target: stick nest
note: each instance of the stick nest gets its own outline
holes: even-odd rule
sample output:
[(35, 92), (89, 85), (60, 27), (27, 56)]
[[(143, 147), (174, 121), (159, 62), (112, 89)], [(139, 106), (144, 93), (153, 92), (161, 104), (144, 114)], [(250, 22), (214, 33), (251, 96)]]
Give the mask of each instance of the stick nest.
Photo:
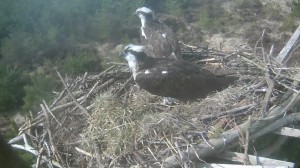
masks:
[[(31, 117), (25, 125), (20, 128), (20, 134), (25, 134), (30, 144), (38, 151), (42, 149), (47, 152), (40, 152), (38, 156), (44, 156), (38, 164), (47, 166), (51, 160), (64, 167), (87, 167), (143, 165), (151, 165), (161, 166), (168, 157), (177, 156), (183, 163), (190, 159), (182, 156), (182, 152), (198, 144), (205, 143), (209, 144), (209, 140), (220, 136), (220, 134), (246, 121), (250, 115), (254, 118), (260, 118), (286, 99), (283, 95), (288, 92), (292, 92), (298, 89), (291, 84), (294, 80), (293, 76), (300, 71), (296, 68), (284, 68), (276, 62), (272, 56), (260, 48), (253, 49), (247, 46), (240, 46), (234, 51), (219, 51), (212, 49), (184, 45), (183, 49), (184, 59), (193, 62), (218, 74), (233, 74), (240, 79), (224, 91), (211, 93), (207, 98), (189, 102), (181, 102), (171, 105), (162, 105), (162, 98), (151, 94), (139, 88), (131, 78), (131, 74), (126, 64), (118, 64), (114, 63), (111, 67), (97, 75), (85, 75), (74, 78), (62, 78), (69, 91), (65, 88), (49, 106), (46, 102), (41, 104), (42, 110)], [(46, 151), (45, 143), (49, 146)], [(270, 85), (273, 81), (274, 86)], [(82, 108), (86, 109), (85, 113)]]

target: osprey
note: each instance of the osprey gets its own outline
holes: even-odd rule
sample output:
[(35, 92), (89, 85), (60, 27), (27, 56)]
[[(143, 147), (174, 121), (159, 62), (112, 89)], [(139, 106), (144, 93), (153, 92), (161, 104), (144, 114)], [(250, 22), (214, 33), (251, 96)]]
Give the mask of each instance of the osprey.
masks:
[(236, 78), (234, 77), (218, 77), (208, 70), (202, 69), (192, 63), (186, 62), (183, 60), (178, 60), (162, 58), (155, 58), (147, 56), (144, 51), (145, 47), (144, 46), (134, 45), (130, 44), (125, 47), (121, 55), (123, 57), (128, 61), (129, 68), (131, 69), (134, 79), (139, 86), (144, 89), (153, 94), (166, 97), (170, 97), (175, 98), (181, 100), (189, 100), (197, 98), (204, 98), (213, 91), (219, 91), (229, 86)]
[(174, 33), (169, 27), (155, 19), (154, 18), (154, 12), (148, 8), (144, 7), (141, 7), (136, 10), (135, 15), (136, 13), (139, 17), (141, 21), (140, 35), (142, 44), (145, 46), (145, 52), (146, 52), (148, 56), (155, 58), (163, 58), (178, 59), (182, 59), (181, 50), (175, 34)]

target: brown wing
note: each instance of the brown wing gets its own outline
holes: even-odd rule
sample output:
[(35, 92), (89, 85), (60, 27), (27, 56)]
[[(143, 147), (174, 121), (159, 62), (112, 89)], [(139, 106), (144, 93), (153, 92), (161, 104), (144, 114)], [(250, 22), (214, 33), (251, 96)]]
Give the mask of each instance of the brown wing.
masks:
[(137, 75), (136, 80), (137, 84), (142, 88), (153, 94), (166, 97), (170, 97), (177, 98), (183, 100), (189, 100), (197, 98), (204, 98), (210, 93), (214, 91), (220, 91), (228, 86), (233, 83), (233, 81), (237, 79), (236, 77), (227, 77), (225, 76), (220, 78), (216, 77), (213, 73), (207, 70), (201, 68), (193, 64), (180, 60), (171, 61), (169, 60), (161, 60), (156, 63), (154, 67), (146, 69), (141, 70)]
[(147, 22), (146, 27), (145, 25), (144, 31), (147, 37), (147, 39), (145, 39), (142, 35), (141, 38), (142, 44), (146, 46), (146, 51), (149, 56), (156, 58), (165, 58), (178, 59), (182, 59), (180, 47), (175, 34), (174, 33), (170, 28), (163, 24), (157, 21), (152, 21), (154, 22)]
[(165, 32), (166, 36), (165, 39), (169, 46), (170, 46), (171, 50), (171, 55), (173, 51), (173, 53), (174, 53), (177, 59), (182, 59), (181, 49), (175, 33), (174, 33), (172, 29), (169, 28), (169, 27), (162, 23), (158, 22), (158, 24), (160, 28), (158, 29), (160, 34), (164, 34)]
[(161, 96), (170, 97), (181, 99), (192, 99), (198, 97), (205, 97), (207, 94), (207, 86), (205, 78), (206, 76), (202, 74), (199, 68), (191, 64), (187, 63), (183, 61), (175, 61), (175, 62), (159, 64), (153, 68), (140, 71), (137, 75), (136, 81), (140, 87), (148, 91), (153, 94)]

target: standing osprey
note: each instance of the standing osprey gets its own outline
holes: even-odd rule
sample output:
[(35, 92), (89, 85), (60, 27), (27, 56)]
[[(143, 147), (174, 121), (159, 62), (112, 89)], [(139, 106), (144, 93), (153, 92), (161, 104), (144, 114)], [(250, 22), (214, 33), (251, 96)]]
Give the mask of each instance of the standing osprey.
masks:
[(181, 51), (179, 43), (174, 32), (169, 27), (155, 19), (154, 18), (154, 12), (148, 8), (144, 7), (140, 7), (142, 8), (137, 9), (135, 13), (136, 14), (138, 15), (141, 21), (140, 35), (142, 44), (145, 45), (145, 52), (147, 52), (148, 56), (155, 58), (163, 58), (178, 59), (182, 59)]
[(129, 68), (131, 69), (134, 79), (139, 86), (144, 89), (153, 94), (161, 96), (168, 97), (176, 98), (182, 100), (188, 100), (198, 98), (203, 98), (213, 91), (218, 91), (224, 89), (237, 78), (233, 77), (218, 77), (209, 71), (201, 68), (191, 63), (180, 60), (172, 60), (164, 58), (155, 58), (147, 56), (144, 50), (144, 46), (133, 45), (131, 44), (125, 47), (121, 55), (123, 57), (128, 61)]

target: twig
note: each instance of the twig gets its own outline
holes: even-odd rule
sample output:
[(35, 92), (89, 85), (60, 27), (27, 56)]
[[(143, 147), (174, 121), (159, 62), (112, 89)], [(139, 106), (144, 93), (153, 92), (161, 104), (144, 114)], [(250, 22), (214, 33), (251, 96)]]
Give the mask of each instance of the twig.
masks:
[(43, 122), (44, 122), (45, 119), (43, 118), (39, 120), (34, 123), (32, 123), (29, 125), (21, 129), (19, 129), (19, 133), (22, 133), (26, 130), (32, 128), (32, 127), (37, 125)]
[(89, 96), (90, 96), (93, 91), (98, 85), (100, 81), (98, 80), (90, 90), (84, 97), (84, 99), (79, 103), (81, 104), (86, 101)]
[(114, 94), (117, 96), (120, 94), (123, 89), (125, 89), (126, 86), (127, 88), (127, 84), (128, 85), (131, 80), (132, 82), (133, 77), (132, 74), (131, 76), (119, 90), (118, 88), (118, 91)]
[(142, 155), (136, 151), (134, 151), (132, 152), (135, 159), (139, 164), (139, 165), (144, 166), (145, 162), (145, 161), (142, 157), (144, 156), (140, 156)]
[(264, 71), (266, 69), (260, 65), (257, 63), (256, 63), (253, 61), (247, 58), (241, 54), (239, 54), (243, 60), (244, 60), (250, 63), (251, 64), (252, 64), (258, 67), (259, 69)]
[[(265, 61), (268, 61), (268, 63), (266, 63), (266, 68), (265, 75), (266, 81), (268, 85), (268, 89), (265, 95), (264, 101), (262, 105), (262, 109), (261, 112), (263, 117), (264, 117), (267, 111), (268, 105), (271, 98), (272, 93), (275, 85), (274, 81), (271, 79), (270, 70), (270, 58), (265, 58)], [(270, 51), (270, 55), (268, 56), (271, 56), (273, 51), (273, 44)]]
[(90, 116), (90, 115), (86, 109), (79, 103), (78, 102), (72, 93), (69, 89), (65, 81), (62, 77), (59, 71), (56, 69), (56, 71), (59, 77), (63, 84), (69, 95), (72, 99), (76, 106), (83, 111), (86, 116)]
[(189, 45), (184, 43), (181, 41), (178, 42), (186, 47), (193, 49), (198, 49), (198, 47)]
[(56, 105), (56, 104), (63, 96), (66, 91), (66, 89), (64, 89), (60, 94), (49, 107), (51, 108)]
[(163, 166), (155, 156), (151, 149), (148, 147), (147, 148), (147, 149), (151, 154), (158, 164), (162, 167), (163, 167)]
[(37, 159), (36, 164), (35, 163), (36, 168), (39, 168), (40, 164), (41, 156), (42, 158), (42, 153), (44, 150), (45, 149), (41, 148), (38, 153), (38, 155)]
[(257, 106), (257, 105), (258, 104), (255, 103), (251, 104), (243, 106), (233, 109), (232, 109), (228, 111), (226, 111), (216, 115), (207, 117), (202, 117), (201, 120), (205, 122), (205, 121), (212, 120), (213, 120), (220, 117), (230, 115), (236, 114), (238, 112), (243, 111), (250, 108)]
[(187, 160), (185, 154), (181, 151), (177, 141), (175, 141), (175, 144), (174, 142), (176, 149), (177, 147), (177, 151), (181, 160), (183, 164), (183, 166), (184, 168), (188, 168), (189, 166), (187, 162)]
[[(248, 152), (249, 144), (249, 129), (246, 129), (246, 137), (244, 147), (244, 151), (245, 149), (244, 154), (244, 163), (245, 165), (249, 165), (251, 164), (249, 158)], [(248, 122), (247, 122), (249, 125), (250, 128), (251, 122), (251, 116), (248, 117)]]
[(43, 102), (43, 103), (47, 110), (57, 123), (61, 126), (62, 126), (62, 125), (51, 111), (48, 106), (46, 102), (45, 101), (44, 99)]
[(94, 157), (93, 156), (92, 154), (81, 149), (77, 147), (75, 147), (75, 150), (78, 151), (78, 152), (90, 157)]
[(50, 120), (46, 110), (43, 104), (40, 104), (40, 105), (45, 116), (46, 121), (45, 119), (46, 124), (45, 126), (49, 137), (48, 140), (49, 138), (49, 143), (53, 152), (55, 155), (57, 160), (58, 160), (62, 163), (63, 163), (62, 159), (59, 154), (58, 154), (55, 146), (53, 142), (52, 131), (51, 133), (50, 126)]
[(202, 132), (199, 133), (202, 139), (207, 145), (208, 146), (212, 149), (214, 150), (216, 149), (212, 146), (213, 145), (209, 143), (204, 136)]
[(81, 81), (80, 86), (80, 87), (78, 88), (83, 89), (87, 86), (85, 86), (86, 80), (88, 74), (86, 71)]
[[(38, 156), (38, 151), (36, 150), (28, 144), (28, 142), (26, 138), (26, 136), (23, 132), (22, 137), (23, 135), (24, 145), (12, 144), (10, 145), (14, 148), (23, 150), (28, 152), (36, 156)], [(63, 168), (62, 167), (58, 162), (52, 160), (51, 162), (54, 163), (52, 164), (59, 168)], [(42, 159), (47, 161), (48, 159), (46, 157), (42, 156)]]
[(100, 77), (112, 69), (116, 67), (116, 65), (112, 65), (112, 66), (103, 71), (98, 75), (95, 76), (91, 79), (95, 79)]
[[(266, 119), (262, 121), (257, 121), (251, 124), (249, 131), (250, 135), (251, 135), (250, 139), (256, 138), (262, 135), (279, 128), (289, 123), (295, 122), (300, 120), (300, 113), (295, 113), (285, 117), (281, 119), (283, 121), (279, 121), (273, 122), (281, 116), (294, 105), (296, 104), (294, 103), (291, 104), (288, 109), (284, 108), (289, 104), (293, 98), (289, 98), (289, 99), (282, 103), (282, 105), (275, 107), (271, 112), (267, 114), (268, 119), (266, 124)], [(238, 144), (237, 143), (239, 138), (239, 130), (233, 129), (222, 133), (221, 137), (209, 140), (210, 144), (216, 148), (216, 150), (214, 150), (210, 147), (204, 142), (198, 145), (194, 148), (190, 148), (187, 152), (191, 161), (195, 161), (199, 157), (203, 158), (207, 157), (234, 146)], [(164, 166), (167, 168), (175, 167), (180, 165), (180, 161), (174, 155), (169, 157), (164, 160)], [(249, 128), (247, 123), (244, 123), (239, 126), (243, 133)], [(300, 98), (299, 96), (292, 102), (299, 102)], [(224, 138), (226, 141), (226, 147), (224, 147)], [(266, 127), (267, 123), (270, 123), (270, 125)], [(197, 155), (194, 154), (197, 153)]]

